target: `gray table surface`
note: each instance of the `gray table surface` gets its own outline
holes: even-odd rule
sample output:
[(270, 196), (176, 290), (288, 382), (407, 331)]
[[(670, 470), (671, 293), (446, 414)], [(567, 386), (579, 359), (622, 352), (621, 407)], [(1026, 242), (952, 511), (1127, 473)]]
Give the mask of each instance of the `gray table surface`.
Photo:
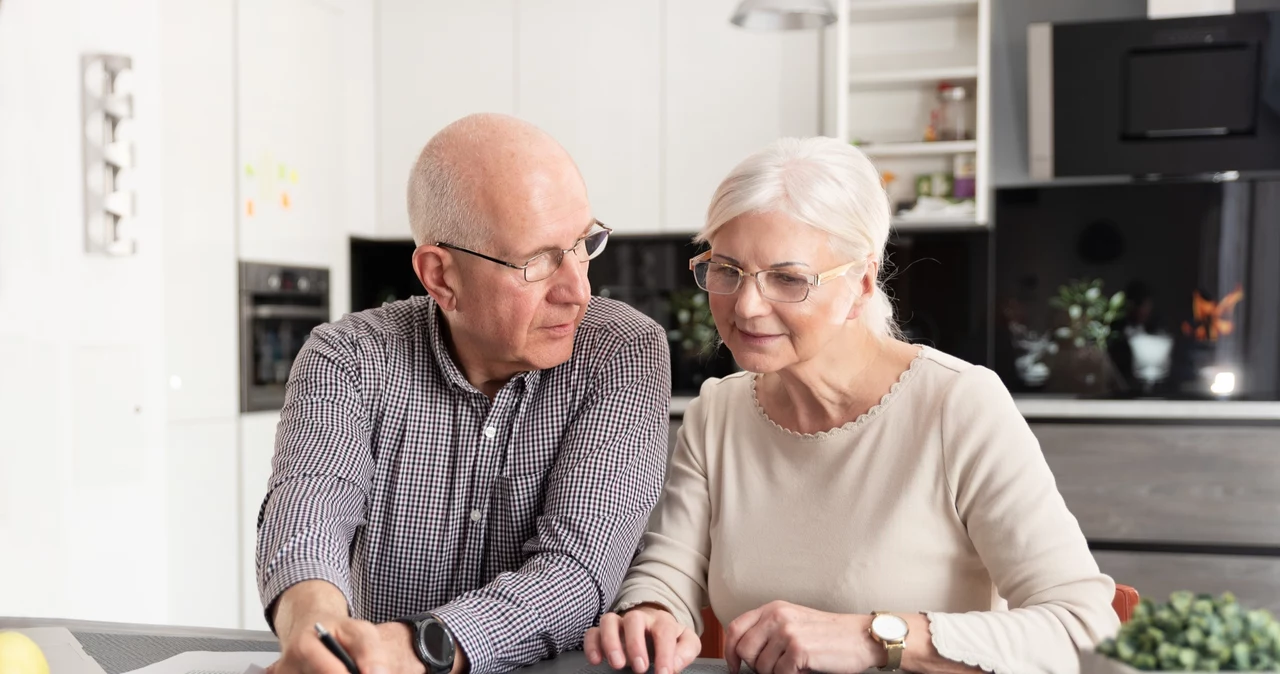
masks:
[[(128, 650), (133, 644), (129, 641), (140, 641), (156, 637), (171, 637), (179, 639), (171, 643), (180, 644), (187, 640), (201, 640), (203, 650), (240, 650), (246, 642), (256, 642), (264, 651), (277, 642), (275, 637), (271, 632), (214, 628), (170, 626), (53, 619), (0, 617), (0, 630), (45, 627), (64, 627), (74, 634), (117, 635), (123, 638), (102, 641), (96, 648)], [(567, 652), (556, 658), (518, 670), (522, 674), (605, 674), (613, 671), (606, 666), (591, 667), (581, 652)], [(698, 660), (685, 670), (686, 674), (721, 674), (726, 671), (722, 660)], [(103, 664), (103, 660), (118, 660), (119, 653), (101, 651), (88, 653)], [(178, 653), (158, 653), (153, 661), (139, 663), (139, 667), (166, 659)], [(221, 640), (233, 648), (216, 648), (216, 640)], [(116, 671), (130, 671), (116, 667)], [(111, 674), (112, 668), (104, 667)]]

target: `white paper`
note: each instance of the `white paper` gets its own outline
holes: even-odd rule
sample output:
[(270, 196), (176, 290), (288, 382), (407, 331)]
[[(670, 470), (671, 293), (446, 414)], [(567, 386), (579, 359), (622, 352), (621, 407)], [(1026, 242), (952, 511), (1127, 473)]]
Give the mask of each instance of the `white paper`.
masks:
[(279, 653), (269, 652), (211, 652), (193, 651), (184, 653), (146, 667), (135, 670), (126, 674), (244, 674), (250, 671), (252, 667), (264, 668), (275, 662), (279, 657)]

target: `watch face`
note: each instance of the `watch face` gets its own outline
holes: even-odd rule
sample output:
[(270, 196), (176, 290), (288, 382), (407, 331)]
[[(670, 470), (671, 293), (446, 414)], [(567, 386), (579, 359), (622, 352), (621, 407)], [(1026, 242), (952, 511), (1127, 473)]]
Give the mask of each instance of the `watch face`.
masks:
[(429, 658), (439, 665), (452, 665), (454, 657), (453, 643), (443, 625), (435, 620), (429, 620), (423, 626), (421, 633), (422, 645)]
[(908, 631), (908, 627), (906, 621), (899, 616), (886, 614), (877, 616), (872, 621), (871, 628), (874, 634), (882, 640), (892, 642), (899, 641), (905, 638)]

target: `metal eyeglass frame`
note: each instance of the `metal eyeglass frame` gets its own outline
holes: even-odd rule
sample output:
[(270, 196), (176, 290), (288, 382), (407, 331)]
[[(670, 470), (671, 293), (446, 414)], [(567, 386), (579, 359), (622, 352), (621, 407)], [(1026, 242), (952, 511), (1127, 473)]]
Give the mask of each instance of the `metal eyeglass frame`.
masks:
[[(695, 281), (697, 277), (695, 267), (700, 263), (714, 264), (734, 269), (739, 273), (737, 284), (733, 290), (725, 293), (712, 291), (699, 284), (701, 288), (709, 293), (725, 295), (731, 295), (741, 289), (743, 278), (747, 276), (753, 277), (756, 282), (757, 288), (763, 298), (774, 302), (791, 303), (802, 302), (807, 298), (812, 288), (820, 286), (834, 279), (842, 276), (858, 264), (857, 260), (817, 274), (806, 274), (798, 272), (767, 269), (749, 273), (735, 265), (712, 261), (713, 250), (708, 250), (689, 260), (689, 271), (695, 271)], [(763, 282), (759, 279), (762, 273), (784, 273), (799, 276), (806, 279), (809, 283), (804, 296), (796, 300), (781, 300), (766, 296)]]
[[(575, 252), (578, 246), (597, 232), (590, 232), (575, 241), (573, 246), (567, 249), (554, 249), (541, 252), (525, 261), (524, 265), (518, 265), (459, 246), (438, 241), (434, 245), (440, 247), (466, 253), (510, 268), (520, 270), (526, 282), (533, 283), (545, 280), (551, 276), (560, 268), (566, 255)], [(552, 254), (560, 254), (560, 259), (552, 268), (548, 276), (533, 280), (528, 279), (528, 268), (535, 259)], [(579, 259), (580, 262), (585, 262), (599, 256), (607, 246), (608, 238), (614, 230), (598, 220), (594, 220), (591, 226), (598, 226), (605, 232), (605, 241), (594, 254), (588, 253), (587, 259)], [(576, 252), (573, 257), (577, 258)]]

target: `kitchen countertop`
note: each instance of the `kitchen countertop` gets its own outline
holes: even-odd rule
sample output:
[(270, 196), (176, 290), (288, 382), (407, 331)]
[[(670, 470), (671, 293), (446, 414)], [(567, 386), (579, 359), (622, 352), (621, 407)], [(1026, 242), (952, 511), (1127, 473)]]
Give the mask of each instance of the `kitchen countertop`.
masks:
[[(1026, 418), (1032, 420), (1127, 420), (1150, 421), (1280, 421), (1280, 401), (1182, 401), (1160, 400), (1085, 400), (1065, 398), (1015, 397), (1016, 404)], [(693, 396), (675, 396), (671, 402), (671, 418), (682, 418)]]

